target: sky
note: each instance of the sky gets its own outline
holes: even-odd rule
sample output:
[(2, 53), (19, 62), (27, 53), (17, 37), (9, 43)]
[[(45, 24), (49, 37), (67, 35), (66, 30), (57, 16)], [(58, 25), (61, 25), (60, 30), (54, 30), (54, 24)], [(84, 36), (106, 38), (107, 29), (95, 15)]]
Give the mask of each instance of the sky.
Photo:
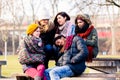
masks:
[[(51, 16), (52, 14), (52, 10), (49, 8), (52, 8), (51, 5), (48, 4), (51, 3), (47, 0), (42, 2), (42, 3), (41, 5), (39, 0), (37, 2), (37, 4), (35, 1), (35, 5), (36, 9), (35, 7), (35, 13), (37, 11), (39, 13), (43, 10), (44, 6), (49, 12)], [(70, 6), (67, 1), (68, 0), (63, 0), (65, 1), (60, 1), (58, 6), (58, 10), (61, 11), (66, 11), (67, 12), (68, 11)], [(28, 0), (24, 0), (25, 6), (24, 4), (26, 11), (27, 15), (32, 15), (30, 14), (31, 10), (30, 5), (29, 6)], [(39, 9), (37, 8), (39, 5)]]
[[(51, 16), (53, 15), (52, 11), (51, 7), (52, 8), (49, 4), (50, 3), (49, 0), (33, 0), (33, 1), (32, 3), (36, 5), (34, 5), (35, 9), (35, 15), (37, 15), (41, 13), (42, 10), (43, 12), (43, 7), (45, 7), (48, 11)], [(70, 2), (70, 0), (60, 0), (58, 6), (58, 11), (64, 11), (68, 13), (69, 13), (70, 16), (75, 16), (78, 11), (78, 9), (76, 8), (72, 11), (69, 12), (69, 11), (71, 8), (71, 6), (75, 6), (72, 4), (74, 4), (74, 0), (73, 2)], [(102, 7), (100, 8), (95, 5), (95, 4), (89, 8), (83, 3), (82, 5), (80, 4), (81, 7), (85, 7), (84, 8), (83, 12), (85, 13), (94, 14), (91, 12), (94, 12), (98, 14), (108, 14), (108, 12), (105, 8), (107, 7)], [(31, 16), (32, 14), (32, 7), (31, 9), (30, 2), (32, 0), (23, 0), (23, 4), (25, 9), (25, 12), (27, 16)], [(2, 10), (2, 14), (1, 18), (7, 19), (10, 20), (12, 19), (11, 13), (9, 11), (8, 7), (6, 7)], [(17, 7), (17, 9), (14, 9), (14, 14), (18, 14), (16, 15), (21, 16), (23, 14), (22, 11), (19, 11), (21, 7), (22, 6), (18, 6), (19, 5), (21, 4), (21, 0), (14, 0), (17, 2), (14, 2), (14, 6), (17, 6)], [(112, 8), (114, 7), (109, 7), (109, 11), (112, 15), (113, 11), (114, 13), (118, 13), (118, 11), (120, 11), (120, 9), (119, 9), (116, 7)], [(95, 3), (100, 0), (94, 0), (94, 4)], [(4, 2), (7, 0), (2, 0), (4, 4)], [(86, 1), (84, 0), (77, 0), (80, 1)], [(104, 0), (101, 0), (101, 2), (104, 2)], [(88, 2), (90, 1), (92, 0), (88, 0)], [(54, 13), (57, 14), (57, 13), (58, 12)]]

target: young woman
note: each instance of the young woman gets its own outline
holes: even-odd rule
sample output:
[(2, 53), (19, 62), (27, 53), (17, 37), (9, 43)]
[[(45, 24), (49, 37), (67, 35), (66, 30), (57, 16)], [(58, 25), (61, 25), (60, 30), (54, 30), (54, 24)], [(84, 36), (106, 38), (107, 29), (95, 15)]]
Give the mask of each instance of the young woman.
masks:
[[(55, 35), (54, 39), (55, 38), (58, 36), (62, 36), (61, 35), (65, 37), (66, 38), (71, 35), (74, 35), (75, 33), (75, 25), (74, 24), (70, 22), (70, 18), (68, 14), (65, 12), (60, 12), (55, 16), (54, 23), (54, 24), (57, 29)], [(56, 56), (58, 56), (57, 51), (58, 47), (54, 45), (53, 47), (54, 47), (55, 60), (57, 63), (57, 59)]]
[(40, 16), (37, 16), (38, 19), (34, 22), (37, 23), (39, 26), (40, 24), (41, 34), (40, 36), (44, 44), (44, 50), (46, 54), (45, 65), (46, 68), (48, 68), (48, 64), (51, 57), (53, 57), (54, 54), (53, 49), (53, 41), (55, 34), (56, 29), (53, 23), (50, 19), (50, 16), (47, 10), (45, 9), (42, 11), (41, 12), (39, 15)]
[(60, 48), (58, 54), (57, 58), (58, 58), (57, 62), (56, 63), (56, 67), (55, 67), (48, 69), (45, 70), (45, 74), (47, 78), (47, 80), (60, 80), (60, 79), (65, 77), (76, 76), (82, 74), (86, 68), (85, 61), (88, 55), (88, 52), (86, 44), (85, 44), (83, 39), (81, 37), (77, 36), (71, 36), (73, 35), (69, 36), (66, 38), (63, 37), (65, 36), (58, 36), (55, 40), (56, 47), (57, 45)]
[[(18, 58), (23, 67), (23, 69), (24, 73), (33, 78), (35, 79), (33, 80), (46, 80), (44, 76), (44, 72), (45, 68), (44, 64), (45, 54), (43, 50), (43, 44), (41, 38), (39, 37), (40, 35), (40, 29), (39, 25), (35, 24), (30, 24), (27, 29), (26, 32), (27, 35), (23, 40), (22, 39), (17, 51), (19, 54)], [(28, 60), (27, 57), (25, 60), (21, 62), (21, 60), (23, 60), (23, 56), (21, 56), (19, 55), (23, 53), (23, 54), (27, 54), (27, 52), (30, 56), (34, 56), (35, 57)], [(36, 59), (38, 60), (35, 60)]]
[(60, 36), (58, 35), (63, 35), (65, 37), (72, 35), (76, 34), (75, 33), (75, 25), (74, 24), (70, 22), (70, 18), (68, 14), (65, 12), (59, 12), (56, 16), (54, 20), (54, 24), (57, 29), (56, 32), (55, 37)]
[(93, 60), (91, 59), (97, 57), (98, 53), (98, 37), (97, 32), (93, 25), (92, 24), (91, 20), (90, 19), (89, 15), (85, 14), (80, 14), (78, 15), (77, 16), (75, 20), (76, 27), (75, 31), (77, 35), (83, 38), (86, 44), (89, 51), (89, 55), (88, 56), (87, 61), (90, 62)]

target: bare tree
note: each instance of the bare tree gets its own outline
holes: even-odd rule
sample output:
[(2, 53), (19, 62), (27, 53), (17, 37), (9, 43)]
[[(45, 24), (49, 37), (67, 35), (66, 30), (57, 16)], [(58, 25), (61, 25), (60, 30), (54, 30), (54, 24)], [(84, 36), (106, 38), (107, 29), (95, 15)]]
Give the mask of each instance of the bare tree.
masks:
[(70, 8), (69, 12), (70, 12), (77, 8), (78, 10), (78, 12), (83, 12), (83, 11), (86, 7), (91, 5), (92, 3), (92, 1), (91, 0), (87, 1), (83, 0), (77, 1), (79, 0), (71, 0), (68, 2), (69, 4), (74, 3), (72, 7)]
[(1, 16), (2, 10), (5, 6), (4, 2), (1, 0), (0, 1), (0, 18)]
[(6, 30), (4, 33), (4, 30), (0, 30), (2, 34), (2, 39), (4, 42), (4, 49), (5, 53), (4, 51), (5, 59), (6, 61), (7, 59), (6, 55), (7, 57), (7, 48), (8, 36), (7, 37), (8, 33), (7, 27), (8, 25), (6, 22), (5, 26)]
[(54, 17), (57, 12), (58, 12), (58, 8), (59, 0), (49, 0), (51, 7), (53, 15)]
[[(40, 8), (46, 8), (46, 7), (50, 9), (52, 12), (53, 16), (53, 18), (58, 11), (59, 11), (60, 3), (60, 2), (64, 1), (68, 2), (69, 6), (68, 10), (67, 10), (69, 14), (72, 12), (74, 12), (75, 15), (79, 13), (82, 13), (87, 12), (87, 13), (92, 15), (92, 18), (97, 18), (96, 15), (102, 15), (103, 7), (104, 9), (106, 8), (107, 10), (106, 5), (109, 9), (109, 7), (114, 5), (118, 7), (120, 6), (120, 1), (118, 0), (106, 0), (106, 2), (104, 2), (100, 0), (95, 0), (97, 1), (91, 0), (38, 0), (40, 1), (36, 0), (28, 0), (27, 7), (28, 8), (29, 6), (30, 11), (29, 9), (30, 14), (31, 14), (33, 15), (28, 18), (33, 19), (30, 21), (34, 21), (35, 19), (36, 14), (39, 12), (40, 12)], [(3, 0), (0, 0), (0, 16), (3, 8), (4, 9), (6, 10), (6, 15), (9, 12), (10, 17), (12, 17), (12, 19), (13, 20), (9, 21), (13, 23), (13, 30), (14, 28), (12, 39), (13, 39), (13, 53), (15, 53), (15, 48), (14, 50), (15, 45), (14, 44), (15, 44), (14, 39), (15, 30), (17, 29), (21, 30), (19, 29), (24, 25), (22, 25), (24, 20), (26, 16), (29, 16), (25, 13), (27, 12), (25, 8), (25, 5), (24, 0), (4, 0), (4, 2), (1, 1)], [(105, 12), (107, 13), (108, 11), (106, 10)], [(20, 34), (21, 34), (20, 30), (19, 33)], [(19, 38), (20, 40), (20, 36), (19, 34)], [(42, 4), (44, 3), (47, 5)], [(66, 7), (68, 7), (67, 5)], [(50, 3), (47, 3), (48, 2)], [(18, 5), (20, 6), (17, 6)], [(49, 6), (51, 7), (48, 7)], [(9, 25), (8, 26), (9, 28)]]
[(114, 5), (120, 8), (120, 0), (106, 0), (106, 2), (108, 2), (112, 5)]
[[(15, 35), (16, 27), (18, 27), (20, 29), (21, 26), (24, 18), (25, 14), (23, 3), (23, 1), (21, 0), (21, 5), (22, 6), (18, 6), (16, 5), (20, 5), (20, 3), (18, 3), (13, 0), (9, 1), (10, 0), (6, 1), (7, 5), (8, 9), (9, 7), (9, 11), (11, 14), (12, 18), (13, 28), (12, 41), (13, 55), (14, 55), (16, 50), (15, 49)], [(24, 14), (23, 15), (19, 16), (18, 17), (18, 13)], [(19, 32), (20, 34), (20, 31)]]
[(33, 0), (30, 0), (30, 4), (32, 9), (32, 13), (33, 21), (35, 20), (35, 12), (34, 7)]
[(1, 18), (2, 6), (2, 0), (0, 0), (0, 16)]

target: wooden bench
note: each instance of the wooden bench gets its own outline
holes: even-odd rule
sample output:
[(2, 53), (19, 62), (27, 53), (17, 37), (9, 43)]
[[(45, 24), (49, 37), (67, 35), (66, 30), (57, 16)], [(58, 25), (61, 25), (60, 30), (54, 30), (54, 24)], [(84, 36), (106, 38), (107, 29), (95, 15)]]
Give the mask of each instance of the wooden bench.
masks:
[(14, 75), (13, 73), (11, 77), (16, 78), (16, 80), (34, 80), (34, 79), (27, 75), (23, 73), (14, 73)]
[(107, 74), (119, 72), (120, 74), (120, 58), (94, 58), (92, 62), (93, 63), (86, 63), (87, 67), (93, 69)]
[(112, 74), (98, 73), (83, 73), (82, 75), (73, 77), (67, 77), (60, 79), (63, 80), (120, 80), (120, 74)]
[(7, 63), (7, 61), (5, 60), (0, 60), (0, 77), (2, 77), (2, 73), (1, 75), (2, 71), (2, 65), (6, 65)]
[(120, 80), (120, 59), (119, 58), (115, 59), (117, 58), (94, 58), (92, 62), (93, 63), (88, 63), (86, 62), (87, 67), (89, 68), (97, 71), (101, 73), (93, 73), (95, 72), (89, 73), (83, 73), (82, 75), (75, 77), (69, 77), (61, 79), (62, 80), (83, 80), (84, 77), (84, 80)]
[[(92, 77), (92, 80), (96, 80), (100, 79), (101, 80), (105, 80), (103, 79), (108, 80), (112, 79), (113, 80), (120, 79), (120, 74), (116, 73), (118, 74), (107, 74), (103, 73), (105, 74), (101, 73), (83, 73), (82, 75), (73, 77), (67, 77), (60, 79), (63, 80), (84, 80), (82, 79), (86, 80), (91, 80)], [(14, 77), (16, 77), (16, 80), (34, 80), (34, 79), (30, 77), (25, 74), (19, 74), (15, 75), (14, 73)], [(12, 75), (12, 77), (13, 77), (13, 76)], [(86, 78), (87, 79), (85, 79), (85, 78)], [(96, 79), (96, 78), (97, 78), (98, 79)], [(107, 78), (108, 79), (106, 79), (106, 78)]]
[[(108, 58), (94, 58), (92, 63), (88, 63), (86, 62), (87, 67), (91, 69), (93, 69), (102, 73), (93, 73), (95, 72), (91, 73), (83, 73), (83, 74), (79, 76), (71, 77), (62, 78), (61, 80), (83, 80), (84, 77), (84, 80), (120, 80), (120, 59)], [(15, 77), (18, 79), (16, 80), (34, 80), (25, 75), (19, 75)]]

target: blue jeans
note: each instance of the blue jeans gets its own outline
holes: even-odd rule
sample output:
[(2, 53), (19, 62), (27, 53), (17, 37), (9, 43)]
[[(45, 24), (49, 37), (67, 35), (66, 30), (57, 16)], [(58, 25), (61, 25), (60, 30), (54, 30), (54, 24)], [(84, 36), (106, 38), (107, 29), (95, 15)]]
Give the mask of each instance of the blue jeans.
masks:
[(44, 49), (46, 56), (44, 64), (45, 64), (46, 70), (48, 68), (48, 64), (50, 59), (54, 54), (53, 50), (53, 46), (50, 44), (46, 44), (44, 47)]
[(58, 66), (48, 69), (45, 70), (45, 75), (47, 79), (48, 80), (60, 80), (60, 78), (69, 77), (74, 75), (74, 74), (70, 68), (70, 67), (66, 65), (67, 66)]

